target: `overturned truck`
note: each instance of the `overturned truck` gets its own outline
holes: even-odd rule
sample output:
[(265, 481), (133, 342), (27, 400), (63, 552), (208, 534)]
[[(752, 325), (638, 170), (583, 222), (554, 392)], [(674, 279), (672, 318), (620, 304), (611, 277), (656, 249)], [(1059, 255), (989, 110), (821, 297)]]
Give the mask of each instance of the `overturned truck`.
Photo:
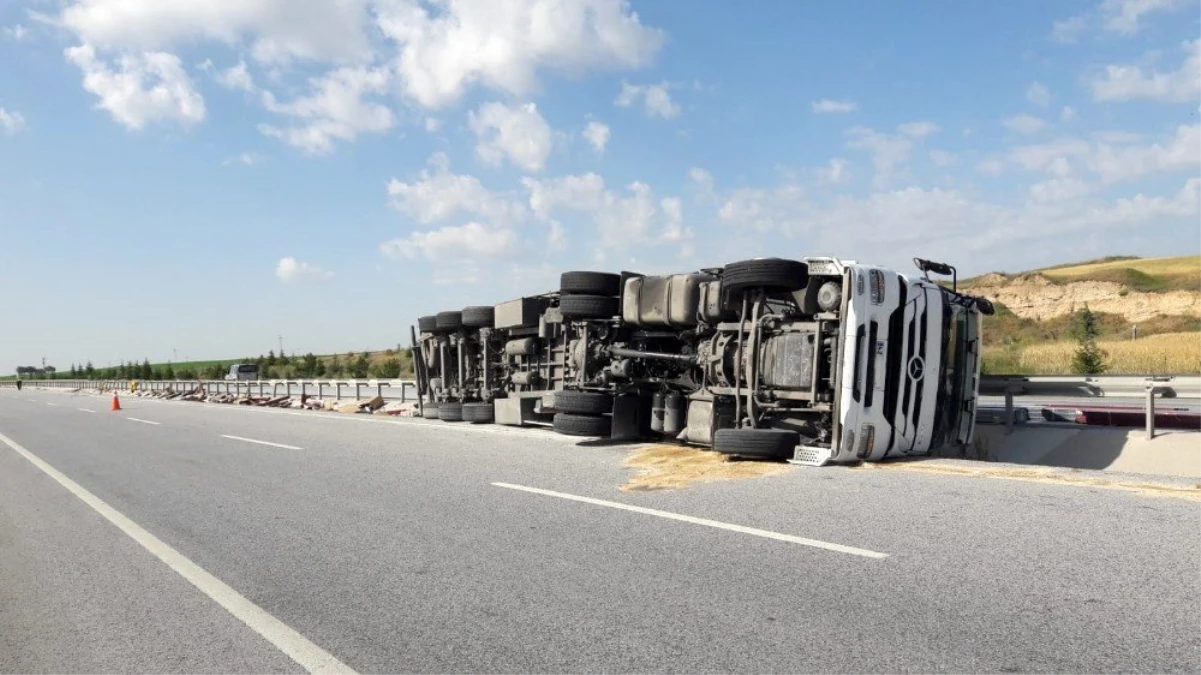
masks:
[[(582, 271), (562, 273), (559, 291), (421, 317), (413, 340), (423, 416), (450, 421), (550, 426), (562, 434), (613, 439), (671, 439), (746, 458), (787, 460), (817, 465), (925, 454), (938, 448), (972, 442), (980, 367), (980, 316), (994, 311), (989, 301), (958, 292), (954, 267), (915, 258), (920, 275), (904, 275), (888, 269), (830, 258), (761, 258), (671, 276)], [(952, 277), (949, 284), (932, 281), (930, 274)]]

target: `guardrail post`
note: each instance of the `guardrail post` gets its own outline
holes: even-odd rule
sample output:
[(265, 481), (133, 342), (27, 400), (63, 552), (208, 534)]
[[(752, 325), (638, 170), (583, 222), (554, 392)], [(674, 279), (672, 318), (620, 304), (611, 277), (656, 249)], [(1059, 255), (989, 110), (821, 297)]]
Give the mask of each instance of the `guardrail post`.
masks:
[(354, 384), (355, 384), (355, 400), (361, 400), (361, 384), (357, 379)]
[(1014, 406), (1014, 395), (1012, 389), (1007, 386), (1005, 393), (1005, 413), (1006, 435), (1012, 434), (1014, 426), (1014, 419), (1015, 415)]
[(341, 388), (341, 382), (335, 380), (334, 385), (336, 390), (335, 395), (336, 400), (339, 401), (341, 400), (341, 396), (340, 392)]
[(1145, 416), (1146, 414), (1146, 436), (1147, 440), (1152, 440), (1155, 435), (1155, 398), (1156, 388), (1153, 384), (1146, 387)]
[(382, 387), (385, 386), (381, 383), (377, 382), (377, 396), (382, 398)]

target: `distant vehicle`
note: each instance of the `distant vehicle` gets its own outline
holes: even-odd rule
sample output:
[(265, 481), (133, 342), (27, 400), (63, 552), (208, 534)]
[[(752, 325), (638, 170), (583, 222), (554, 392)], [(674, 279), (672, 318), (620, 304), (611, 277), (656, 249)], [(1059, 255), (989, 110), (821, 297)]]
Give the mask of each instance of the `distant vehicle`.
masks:
[(233, 364), (229, 366), (229, 371), (225, 376), (225, 380), (233, 381), (236, 380), (255, 380), (259, 379), (259, 365), (251, 363), (245, 363), (241, 364)]

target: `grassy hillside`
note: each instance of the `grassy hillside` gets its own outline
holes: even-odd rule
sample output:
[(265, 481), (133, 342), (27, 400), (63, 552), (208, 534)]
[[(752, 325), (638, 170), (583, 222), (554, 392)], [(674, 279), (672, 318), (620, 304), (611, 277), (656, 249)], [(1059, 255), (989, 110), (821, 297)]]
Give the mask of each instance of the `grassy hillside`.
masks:
[[(1015, 274), (998, 273), (967, 280), (965, 286), (978, 288), (988, 296), (989, 290), (1019, 285), (1027, 295), (1040, 293), (1036, 279), (1043, 279), (1055, 286), (1080, 282), (1112, 282), (1119, 285), (1115, 295), (1139, 306), (1156, 307), (1154, 300), (1171, 291), (1190, 291), (1201, 296), (1201, 256), (1144, 259), (1125, 256), (1116, 256), (1103, 259), (1062, 265)], [(1137, 340), (1132, 340), (1131, 321), (1120, 314), (1097, 312), (1101, 347), (1108, 352), (1108, 372), (1116, 374), (1201, 374), (1201, 317), (1194, 314), (1160, 314), (1137, 322)], [(1068, 314), (1038, 320), (1018, 315), (998, 301), (996, 315), (984, 319), (985, 369), (992, 373), (1057, 374), (1069, 372), (1074, 343), (1071, 338), (1073, 317)], [(1053, 287), (1046, 292), (1045, 298), (1055, 298)]]
[(1097, 260), (1065, 264), (1017, 273), (997, 272), (964, 280), (962, 284), (966, 289), (978, 286), (995, 274), (1011, 281), (1038, 276), (1057, 284), (1086, 281), (1112, 282), (1120, 284), (1133, 291), (1158, 293), (1176, 290), (1201, 291), (1201, 255), (1191, 256), (1156, 258), (1141, 258), (1126, 256), (1113, 256)]

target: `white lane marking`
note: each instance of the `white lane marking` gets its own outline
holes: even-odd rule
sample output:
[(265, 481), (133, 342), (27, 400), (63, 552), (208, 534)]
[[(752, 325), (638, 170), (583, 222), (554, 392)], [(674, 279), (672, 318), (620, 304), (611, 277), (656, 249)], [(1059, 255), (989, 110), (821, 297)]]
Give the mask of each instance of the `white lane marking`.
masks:
[(245, 442), (269, 446), (292, 450), (302, 450), (302, 448), (295, 446), (276, 443), (237, 436), (231, 435), (221, 435), (221, 437)]
[(96, 413), (96, 411), (94, 410), (89, 409), (85, 408), (77, 408), (77, 410), (88, 413)]
[(46, 405), (52, 407), (60, 407), (58, 404), (47, 402)]
[(26, 399), (27, 401), (32, 402), (41, 402), (36, 399)]
[(490, 483), (494, 486), (618, 509), (674, 520), (767, 538), (816, 548), (876, 559), (888, 558), (888, 554), (827, 542), (717, 521), (625, 504), (519, 485), (503, 483)]
[(127, 420), (145, 424), (154, 425), (158, 425), (162, 423), (131, 417), (126, 417)]
[(93, 494), (5, 435), (0, 434), (0, 440), (68, 490), (156, 557), (310, 673), (355, 673), (352, 669), (261, 608)]

